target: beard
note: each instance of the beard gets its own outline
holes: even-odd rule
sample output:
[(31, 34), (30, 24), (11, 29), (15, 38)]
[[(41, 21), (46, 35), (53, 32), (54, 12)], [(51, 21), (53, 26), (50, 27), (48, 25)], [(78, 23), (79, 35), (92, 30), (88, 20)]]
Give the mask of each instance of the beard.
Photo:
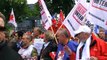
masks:
[(21, 43), (21, 47), (23, 47), (27, 45), (28, 44), (22, 41)]

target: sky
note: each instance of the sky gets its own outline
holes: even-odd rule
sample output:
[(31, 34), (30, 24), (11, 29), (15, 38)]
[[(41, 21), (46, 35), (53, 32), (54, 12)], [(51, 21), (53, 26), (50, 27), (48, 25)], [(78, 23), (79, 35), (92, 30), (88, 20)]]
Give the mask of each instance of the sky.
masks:
[(37, 3), (38, 0), (27, 0), (27, 4), (32, 4)]

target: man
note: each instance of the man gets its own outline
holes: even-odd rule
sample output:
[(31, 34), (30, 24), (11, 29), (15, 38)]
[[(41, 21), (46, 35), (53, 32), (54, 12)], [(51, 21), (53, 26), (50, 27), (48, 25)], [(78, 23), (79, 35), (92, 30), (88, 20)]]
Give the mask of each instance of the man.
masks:
[(107, 29), (105, 32), (105, 40), (107, 44)]
[(56, 60), (69, 60), (70, 59), (69, 55), (70, 54), (66, 52), (66, 48), (65, 47), (71, 48), (69, 49), (72, 50), (74, 52), (76, 52), (76, 47), (77, 49), (78, 44), (72, 40), (70, 40), (70, 37), (66, 29), (60, 29), (59, 31), (58, 29), (57, 38), (59, 42), (56, 56)]
[(3, 31), (4, 31), (4, 23), (5, 17), (0, 11), (0, 60), (23, 60), (19, 54), (7, 46), (7, 41), (4, 39), (6, 39), (5, 35)]
[(105, 41), (105, 30), (103, 28), (99, 28), (99, 30), (98, 37), (103, 40)]
[[(93, 60), (107, 60), (107, 53), (106, 48), (107, 50), (107, 45), (104, 41), (97, 37), (92, 33), (91, 34), (91, 29), (87, 26), (86, 25), (82, 25), (82, 27), (81, 25), (77, 31), (75, 31), (75, 33), (79, 39), (80, 41), (79, 45), (78, 45), (76, 53), (76, 60), (81, 60), (79, 59), (84, 60), (90, 60), (88, 59)], [(72, 58), (70, 59), (72, 60)]]
[(38, 38), (40, 38), (40, 36), (42, 33), (41, 29), (39, 27), (35, 27), (33, 31), (33, 37), (37, 39)]
[(52, 59), (52, 55), (50, 56), (51, 51), (52, 52), (56, 52), (57, 50), (57, 45), (55, 41), (53, 33), (50, 31), (46, 31), (44, 34), (44, 40), (45, 44), (44, 42), (40, 55), (40, 60), (43, 59), (44, 60), (54, 60), (54, 58)]
[(40, 52), (42, 48), (44, 41), (43, 40), (43, 36), (41, 39), (42, 31), (39, 27), (35, 27), (33, 30), (33, 44), (36, 49), (37, 49), (38, 55), (38, 59), (40, 58), (39, 54), (40, 56)]
[(37, 58), (37, 51), (31, 43), (32, 39), (32, 36), (25, 33), (22, 37), (22, 41), (21, 46), (23, 48), (19, 49), (18, 53), (22, 56), (22, 58), (26, 60), (27, 59), (28, 60), (32, 60), (30, 59), (36, 60)]

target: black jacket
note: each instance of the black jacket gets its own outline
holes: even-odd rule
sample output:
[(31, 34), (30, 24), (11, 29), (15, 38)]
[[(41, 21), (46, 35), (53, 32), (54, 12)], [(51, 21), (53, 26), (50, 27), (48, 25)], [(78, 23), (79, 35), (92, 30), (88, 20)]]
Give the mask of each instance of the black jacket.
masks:
[(6, 42), (2, 43), (0, 41), (0, 60), (23, 60), (20, 55), (9, 47), (8, 47)]
[(52, 60), (52, 59), (49, 54), (51, 52), (56, 52), (57, 50), (57, 44), (51, 41), (50, 42), (46, 48), (44, 50), (43, 47), (40, 53), (40, 58), (43, 58), (45, 60)]

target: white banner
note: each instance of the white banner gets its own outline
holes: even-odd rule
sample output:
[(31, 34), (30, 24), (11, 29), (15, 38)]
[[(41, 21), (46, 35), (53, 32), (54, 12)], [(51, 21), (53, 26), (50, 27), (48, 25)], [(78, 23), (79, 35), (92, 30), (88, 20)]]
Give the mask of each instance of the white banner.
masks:
[[(68, 15), (65, 19), (63, 23), (69, 31), (72, 36), (74, 36), (74, 31), (78, 29), (80, 25), (82, 25), (85, 19), (84, 19), (84, 16), (86, 15), (88, 6), (87, 3), (85, 3), (85, 1), (84, 0), (81, 0), (80, 2), (78, 2), (70, 12)], [(85, 7), (84, 6), (85, 5)], [(83, 5), (84, 4), (84, 5)], [(85, 5), (86, 4), (86, 5)]]
[(52, 18), (52, 17), (49, 12), (44, 1), (45, 0), (39, 0), (39, 5), (41, 10), (40, 14), (41, 12), (42, 23), (45, 29), (47, 30), (52, 24), (51, 20)]
[(98, 25), (104, 28), (105, 29), (107, 29), (107, 0), (89, 0), (91, 1), (90, 5), (91, 3), (89, 11), (87, 15), (87, 19), (88, 23), (95, 23), (93, 24)]

